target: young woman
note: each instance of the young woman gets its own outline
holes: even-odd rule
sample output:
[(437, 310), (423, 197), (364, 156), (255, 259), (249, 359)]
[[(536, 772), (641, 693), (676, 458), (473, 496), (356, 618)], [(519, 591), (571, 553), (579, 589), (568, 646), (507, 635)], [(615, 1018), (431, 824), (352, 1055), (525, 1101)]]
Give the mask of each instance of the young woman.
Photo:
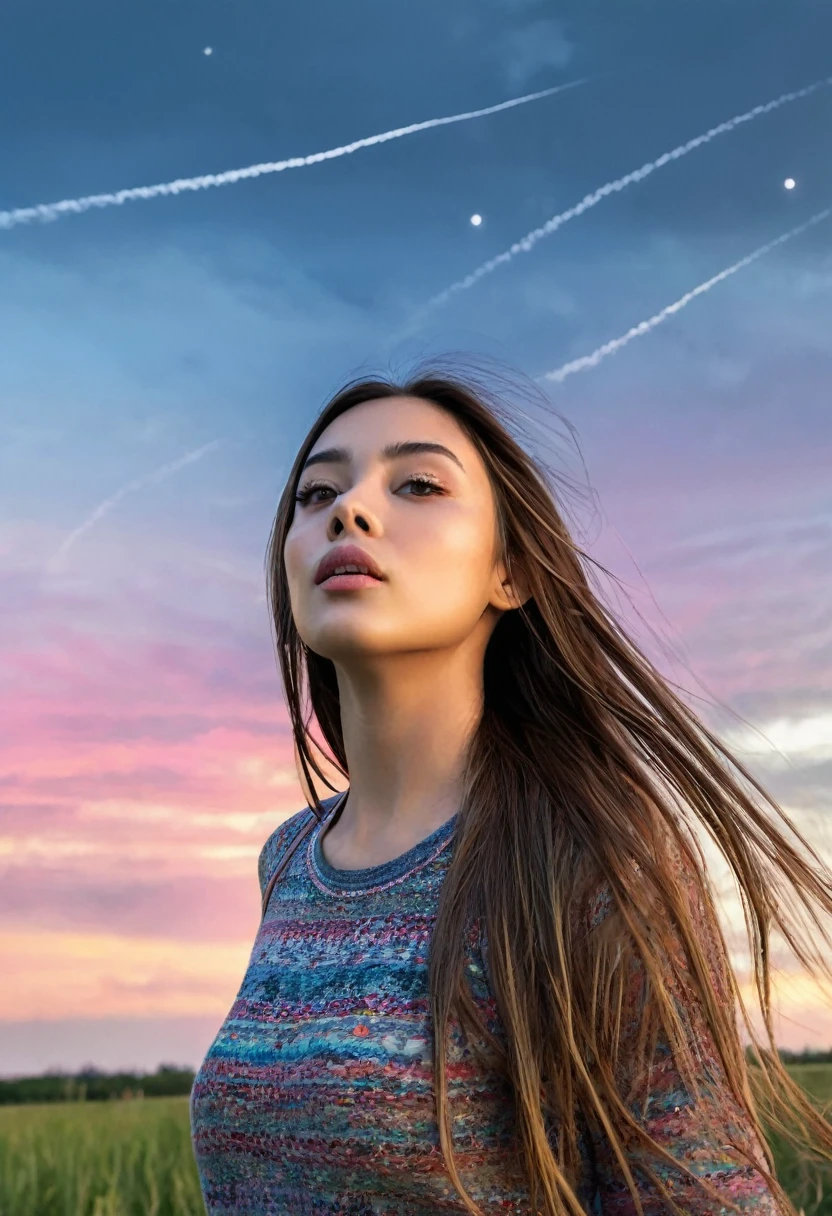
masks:
[[(373, 380), (352, 384), (327, 404), (301, 447), (280, 503), (269, 548), (270, 595), (283, 680), (308, 806), (282, 824), (264, 845), (259, 866), (264, 915), (240, 992), (197, 1077), (191, 1098), (194, 1144), (208, 1213), (428, 1216), (438, 1213), (615, 1214), (795, 1212), (776, 1179), (760, 1113), (775, 1127), (779, 1112), (798, 1122), (821, 1155), (832, 1158), (832, 1130), (766, 1049), (747, 1067), (737, 1025), (736, 1002), (748, 1020), (717, 921), (707, 869), (692, 828), (703, 827), (722, 849), (742, 894), (770, 1049), (769, 943), (779, 926), (806, 967), (825, 979), (832, 944), (821, 919), (832, 910), (832, 875), (757, 783), (678, 698), (591, 592), (580, 552), (564, 526), (546, 476), (512, 437), (499, 407), (476, 382), (427, 370), (401, 385)], [(314, 781), (328, 785), (326, 754), (348, 782), (348, 790), (320, 802)], [(814, 948), (789, 907), (796, 896), (818, 931)], [(770, 804), (792, 837), (755, 803), (730, 765)]]

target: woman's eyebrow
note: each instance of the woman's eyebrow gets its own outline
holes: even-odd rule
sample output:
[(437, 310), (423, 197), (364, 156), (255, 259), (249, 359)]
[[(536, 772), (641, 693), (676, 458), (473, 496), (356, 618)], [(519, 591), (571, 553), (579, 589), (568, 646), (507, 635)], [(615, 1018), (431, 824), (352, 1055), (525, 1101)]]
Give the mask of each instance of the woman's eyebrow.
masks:
[[(401, 441), (384, 446), (381, 453), (383, 459), (389, 461), (403, 456), (429, 454), (436, 454), (444, 456), (454, 462), (464, 471), (464, 467), (458, 457), (447, 447), (439, 443), (428, 441)], [(322, 463), (349, 463), (352, 458), (351, 452), (344, 448), (333, 447), (321, 450), (310, 455), (304, 463), (303, 469)]]
[(350, 458), (350, 454), (346, 449), (340, 448), (329, 448), (320, 451), (309, 456), (302, 467), (302, 471), (311, 466), (322, 463), (349, 463)]

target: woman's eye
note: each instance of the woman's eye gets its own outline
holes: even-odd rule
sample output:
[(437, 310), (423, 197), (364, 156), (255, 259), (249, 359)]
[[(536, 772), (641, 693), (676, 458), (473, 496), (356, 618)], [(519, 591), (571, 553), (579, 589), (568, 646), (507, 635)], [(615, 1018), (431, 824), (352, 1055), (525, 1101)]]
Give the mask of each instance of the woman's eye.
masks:
[[(317, 482), (307, 484), (296, 490), (295, 501), (302, 506), (315, 505), (330, 501), (340, 493), (338, 488), (326, 483)], [(419, 474), (406, 479), (401, 488), (408, 490), (408, 496), (423, 497), (444, 493), (444, 489), (436, 479), (429, 475)]]
[(407, 479), (405, 485), (411, 488), (411, 495), (417, 497), (427, 497), (433, 494), (441, 494), (443, 490), (439, 483), (432, 478), (424, 475), (419, 475)]
[(322, 501), (327, 501), (320, 495), (331, 494), (333, 497), (337, 495), (337, 491), (334, 487), (324, 484), (317, 483), (304, 486), (297, 491), (295, 497), (296, 501), (303, 506), (309, 504), (314, 505)]

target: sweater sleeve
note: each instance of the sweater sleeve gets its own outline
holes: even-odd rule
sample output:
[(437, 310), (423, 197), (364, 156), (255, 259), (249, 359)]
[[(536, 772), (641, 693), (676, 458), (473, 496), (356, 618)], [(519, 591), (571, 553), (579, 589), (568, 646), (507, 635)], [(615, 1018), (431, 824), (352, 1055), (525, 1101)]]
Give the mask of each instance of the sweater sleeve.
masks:
[[(628, 1108), (640, 1127), (694, 1175), (709, 1182), (724, 1201), (722, 1205), (685, 1173), (638, 1143), (625, 1153), (646, 1216), (670, 1216), (674, 1209), (640, 1166), (646, 1161), (686, 1216), (725, 1216), (732, 1212), (752, 1212), (762, 1216), (777, 1216), (779, 1208), (763, 1174), (731, 1150), (731, 1142), (741, 1145), (755, 1161), (766, 1162), (749, 1117), (733, 1095), (701, 1006), (671, 984), (671, 991), (690, 1038), (700, 1093), (696, 1098), (682, 1078), (666, 1038), (660, 1035), (631, 1062), (637, 1101), (628, 1101)], [(586, 1133), (589, 1141), (585, 1148), (590, 1170), (587, 1211), (602, 1216), (635, 1216), (638, 1211), (617, 1158), (604, 1134)], [(692, 892), (691, 910), (697, 934), (705, 949), (717, 1000), (724, 1004), (729, 998), (724, 949), (709, 930), (700, 901)], [(635, 1031), (646, 1013), (644, 971), (641, 960), (631, 962), (626, 1001), (628, 1025)], [(678, 961), (686, 958), (678, 937), (673, 948)]]

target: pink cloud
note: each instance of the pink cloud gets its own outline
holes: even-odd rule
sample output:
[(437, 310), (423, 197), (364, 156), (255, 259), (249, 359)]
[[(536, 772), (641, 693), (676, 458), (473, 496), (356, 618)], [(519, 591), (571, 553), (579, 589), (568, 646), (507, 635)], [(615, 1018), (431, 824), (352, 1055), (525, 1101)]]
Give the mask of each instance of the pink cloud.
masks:
[(226, 878), (213, 874), (191, 875), (175, 880), (139, 882), (92, 870), (28, 866), (8, 871), (0, 889), (0, 922), (9, 930), (26, 927), (54, 931), (107, 929), (124, 937), (158, 937), (176, 941), (237, 942), (253, 939), (259, 916), (259, 889), (254, 860), (246, 877)]

